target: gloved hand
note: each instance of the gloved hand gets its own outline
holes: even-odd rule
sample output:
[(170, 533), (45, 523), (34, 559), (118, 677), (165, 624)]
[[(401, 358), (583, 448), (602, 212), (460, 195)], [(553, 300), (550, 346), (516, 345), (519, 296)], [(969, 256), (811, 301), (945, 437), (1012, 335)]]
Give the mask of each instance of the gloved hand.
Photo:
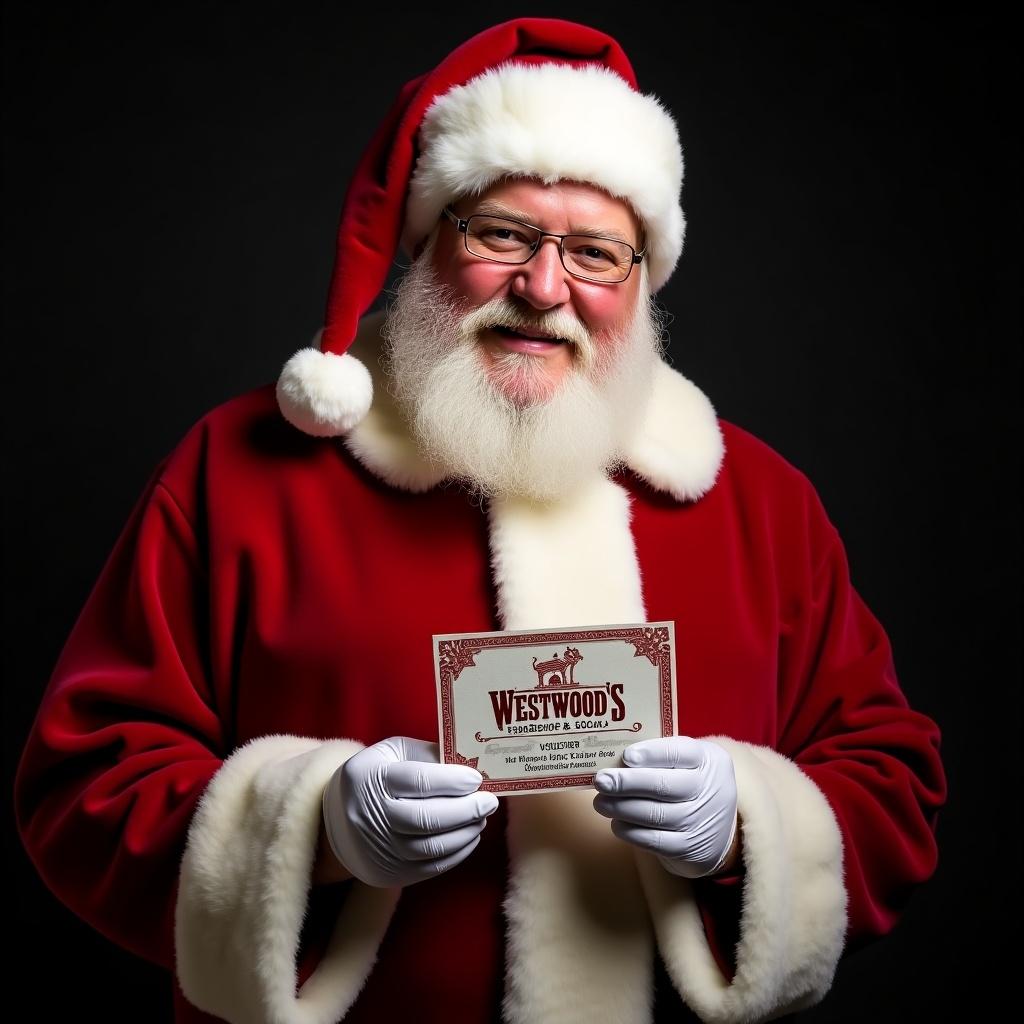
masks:
[(731, 755), (719, 744), (683, 736), (672, 736), (633, 743), (622, 752), (626, 768), (603, 769), (595, 774), (595, 787), (600, 791), (593, 804), (597, 812), (612, 819), (611, 829), (618, 837), (657, 854), (660, 862), (671, 873), (693, 879), (714, 873), (726, 861), (737, 827), (737, 791)]
[(336, 856), (356, 878), (376, 887), (403, 886), (443, 873), (467, 858), (477, 846), (488, 815), (498, 808), (498, 798), (489, 792), (477, 793), (483, 777), (469, 766), (439, 764), (439, 744), (400, 736), (386, 739), (358, 752), (338, 767), (325, 788), (322, 805), (326, 836)]

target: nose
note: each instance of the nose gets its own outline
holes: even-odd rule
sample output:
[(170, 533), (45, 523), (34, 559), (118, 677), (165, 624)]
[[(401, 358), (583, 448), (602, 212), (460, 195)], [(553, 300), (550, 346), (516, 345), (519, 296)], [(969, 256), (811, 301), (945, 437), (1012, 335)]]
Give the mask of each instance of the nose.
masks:
[(541, 239), (538, 249), (528, 262), (517, 267), (512, 284), (512, 292), (538, 309), (547, 309), (568, 302), (570, 298), (570, 291), (567, 279), (569, 275), (562, 264), (559, 253), (559, 238), (547, 236)]

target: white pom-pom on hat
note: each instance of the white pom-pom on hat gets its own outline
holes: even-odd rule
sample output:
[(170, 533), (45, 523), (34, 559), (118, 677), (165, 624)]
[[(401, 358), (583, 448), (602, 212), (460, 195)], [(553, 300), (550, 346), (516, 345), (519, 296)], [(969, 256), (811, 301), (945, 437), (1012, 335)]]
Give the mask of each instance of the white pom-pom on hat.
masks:
[(335, 436), (346, 433), (366, 415), (372, 402), (373, 388), (371, 375), (364, 364), (348, 353), (341, 355), (311, 347), (299, 350), (286, 362), (277, 382), (276, 395), (282, 415), (302, 432), (317, 437)]

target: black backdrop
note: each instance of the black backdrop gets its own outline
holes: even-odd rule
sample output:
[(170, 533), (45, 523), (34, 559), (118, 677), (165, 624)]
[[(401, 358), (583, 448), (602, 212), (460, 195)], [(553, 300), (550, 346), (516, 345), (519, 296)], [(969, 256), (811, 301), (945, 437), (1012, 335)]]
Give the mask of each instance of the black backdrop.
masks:
[(661, 301), (670, 311), (674, 362), (710, 396), (720, 415), (756, 433), (811, 477), (846, 543), (855, 585), (891, 635), (899, 678), (912, 704), (940, 722), (951, 797), (939, 821), (940, 865), (891, 936), (842, 962), (832, 993), (807, 1021), (897, 1021), (959, 1008), (985, 1020), (1019, 910), (1019, 456), (1019, 140), (1011, 97), (1019, 86), (1010, 28), (978, 4), (949, 15), (881, 3), (681, 3), (671, 14), (619, 4), (557, 4), (531, 9), (346, 12), (341, 2), (145, 6), (9, 4), (5, 7), (5, 463), (5, 806), (12, 910), (12, 987), (46, 1008), (39, 1020), (98, 1010), (105, 1021), (170, 1021), (168, 979), (112, 945), (54, 900), (31, 866), (14, 832), (8, 792), (23, 741), (64, 640), (151, 469), (209, 407), (276, 377), (285, 359), (320, 327), (340, 206), (354, 163), (402, 84), (487, 24), (528, 13), (586, 21), (619, 38), (647, 91), (656, 93), (677, 117), (686, 157), (687, 250)]

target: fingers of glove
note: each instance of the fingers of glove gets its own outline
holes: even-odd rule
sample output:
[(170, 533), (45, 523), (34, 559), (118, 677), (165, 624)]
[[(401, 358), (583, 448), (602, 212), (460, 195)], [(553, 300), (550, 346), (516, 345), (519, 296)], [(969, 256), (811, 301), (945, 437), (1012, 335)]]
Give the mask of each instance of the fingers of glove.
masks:
[(417, 759), (406, 756), (413, 754), (430, 764), (437, 765), (439, 760), (437, 744), (397, 735), (378, 742), (359, 751), (345, 761), (338, 770), (348, 790), (364, 788), (371, 790), (379, 789), (383, 783), (388, 768), (395, 764)]
[(608, 818), (648, 828), (663, 830), (678, 831), (685, 827), (692, 814), (692, 809), (690, 804), (633, 798), (598, 795), (594, 800), (594, 807), (599, 813)]
[(394, 798), (416, 798), (449, 796), (456, 797), (472, 793), (478, 789), (482, 781), (480, 773), (466, 765), (434, 764), (417, 761), (401, 761), (386, 765), (385, 784), (387, 793)]
[(498, 800), (492, 793), (484, 792), (461, 796), (441, 797), (421, 799), (385, 799), (384, 811), (393, 832), (410, 835), (423, 835), (447, 832), (470, 824), (491, 814), (498, 807)]
[(683, 833), (647, 828), (619, 820), (612, 820), (611, 831), (621, 839), (657, 854), (671, 858), (683, 856), (687, 852), (688, 846), (687, 835)]
[(435, 764), (440, 763), (440, 752), (438, 743), (411, 737), (401, 736), (393, 736), (381, 741), (373, 746), (389, 761), (420, 761)]
[(604, 769), (595, 774), (594, 785), (602, 793), (618, 796), (628, 796), (667, 801), (685, 801), (694, 799), (699, 793), (703, 784), (702, 772), (686, 769), (650, 768), (628, 768)]
[(397, 836), (392, 845), (393, 852), (399, 857), (406, 861), (441, 860), (459, 851), (478, 837), (487, 823), (485, 818), (466, 826), (446, 832), (414, 837), (408, 836)]
[(624, 762), (630, 766), (639, 766), (669, 768), (697, 768), (703, 765), (707, 757), (704, 741), (685, 736), (670, 736), (641, 741), (631, 744), (624, 749), (622, 756)]
[(469, 857), (480, 843), (480, 836), (456, 852), (438, 860), (426, 860), (408, 864), (408, 880), (405, 884), (412, 883), (435, 877), (453, 868)]
[(364, 763), (379, 762), (386, 763), (408, 761), (421, 761), (434, 764), (440, 763), (440, 752), (438, 743), (425, 741), (414, 737), (392, 736), (371, 745), (358, 752), (351, 760), (359, 760)]

